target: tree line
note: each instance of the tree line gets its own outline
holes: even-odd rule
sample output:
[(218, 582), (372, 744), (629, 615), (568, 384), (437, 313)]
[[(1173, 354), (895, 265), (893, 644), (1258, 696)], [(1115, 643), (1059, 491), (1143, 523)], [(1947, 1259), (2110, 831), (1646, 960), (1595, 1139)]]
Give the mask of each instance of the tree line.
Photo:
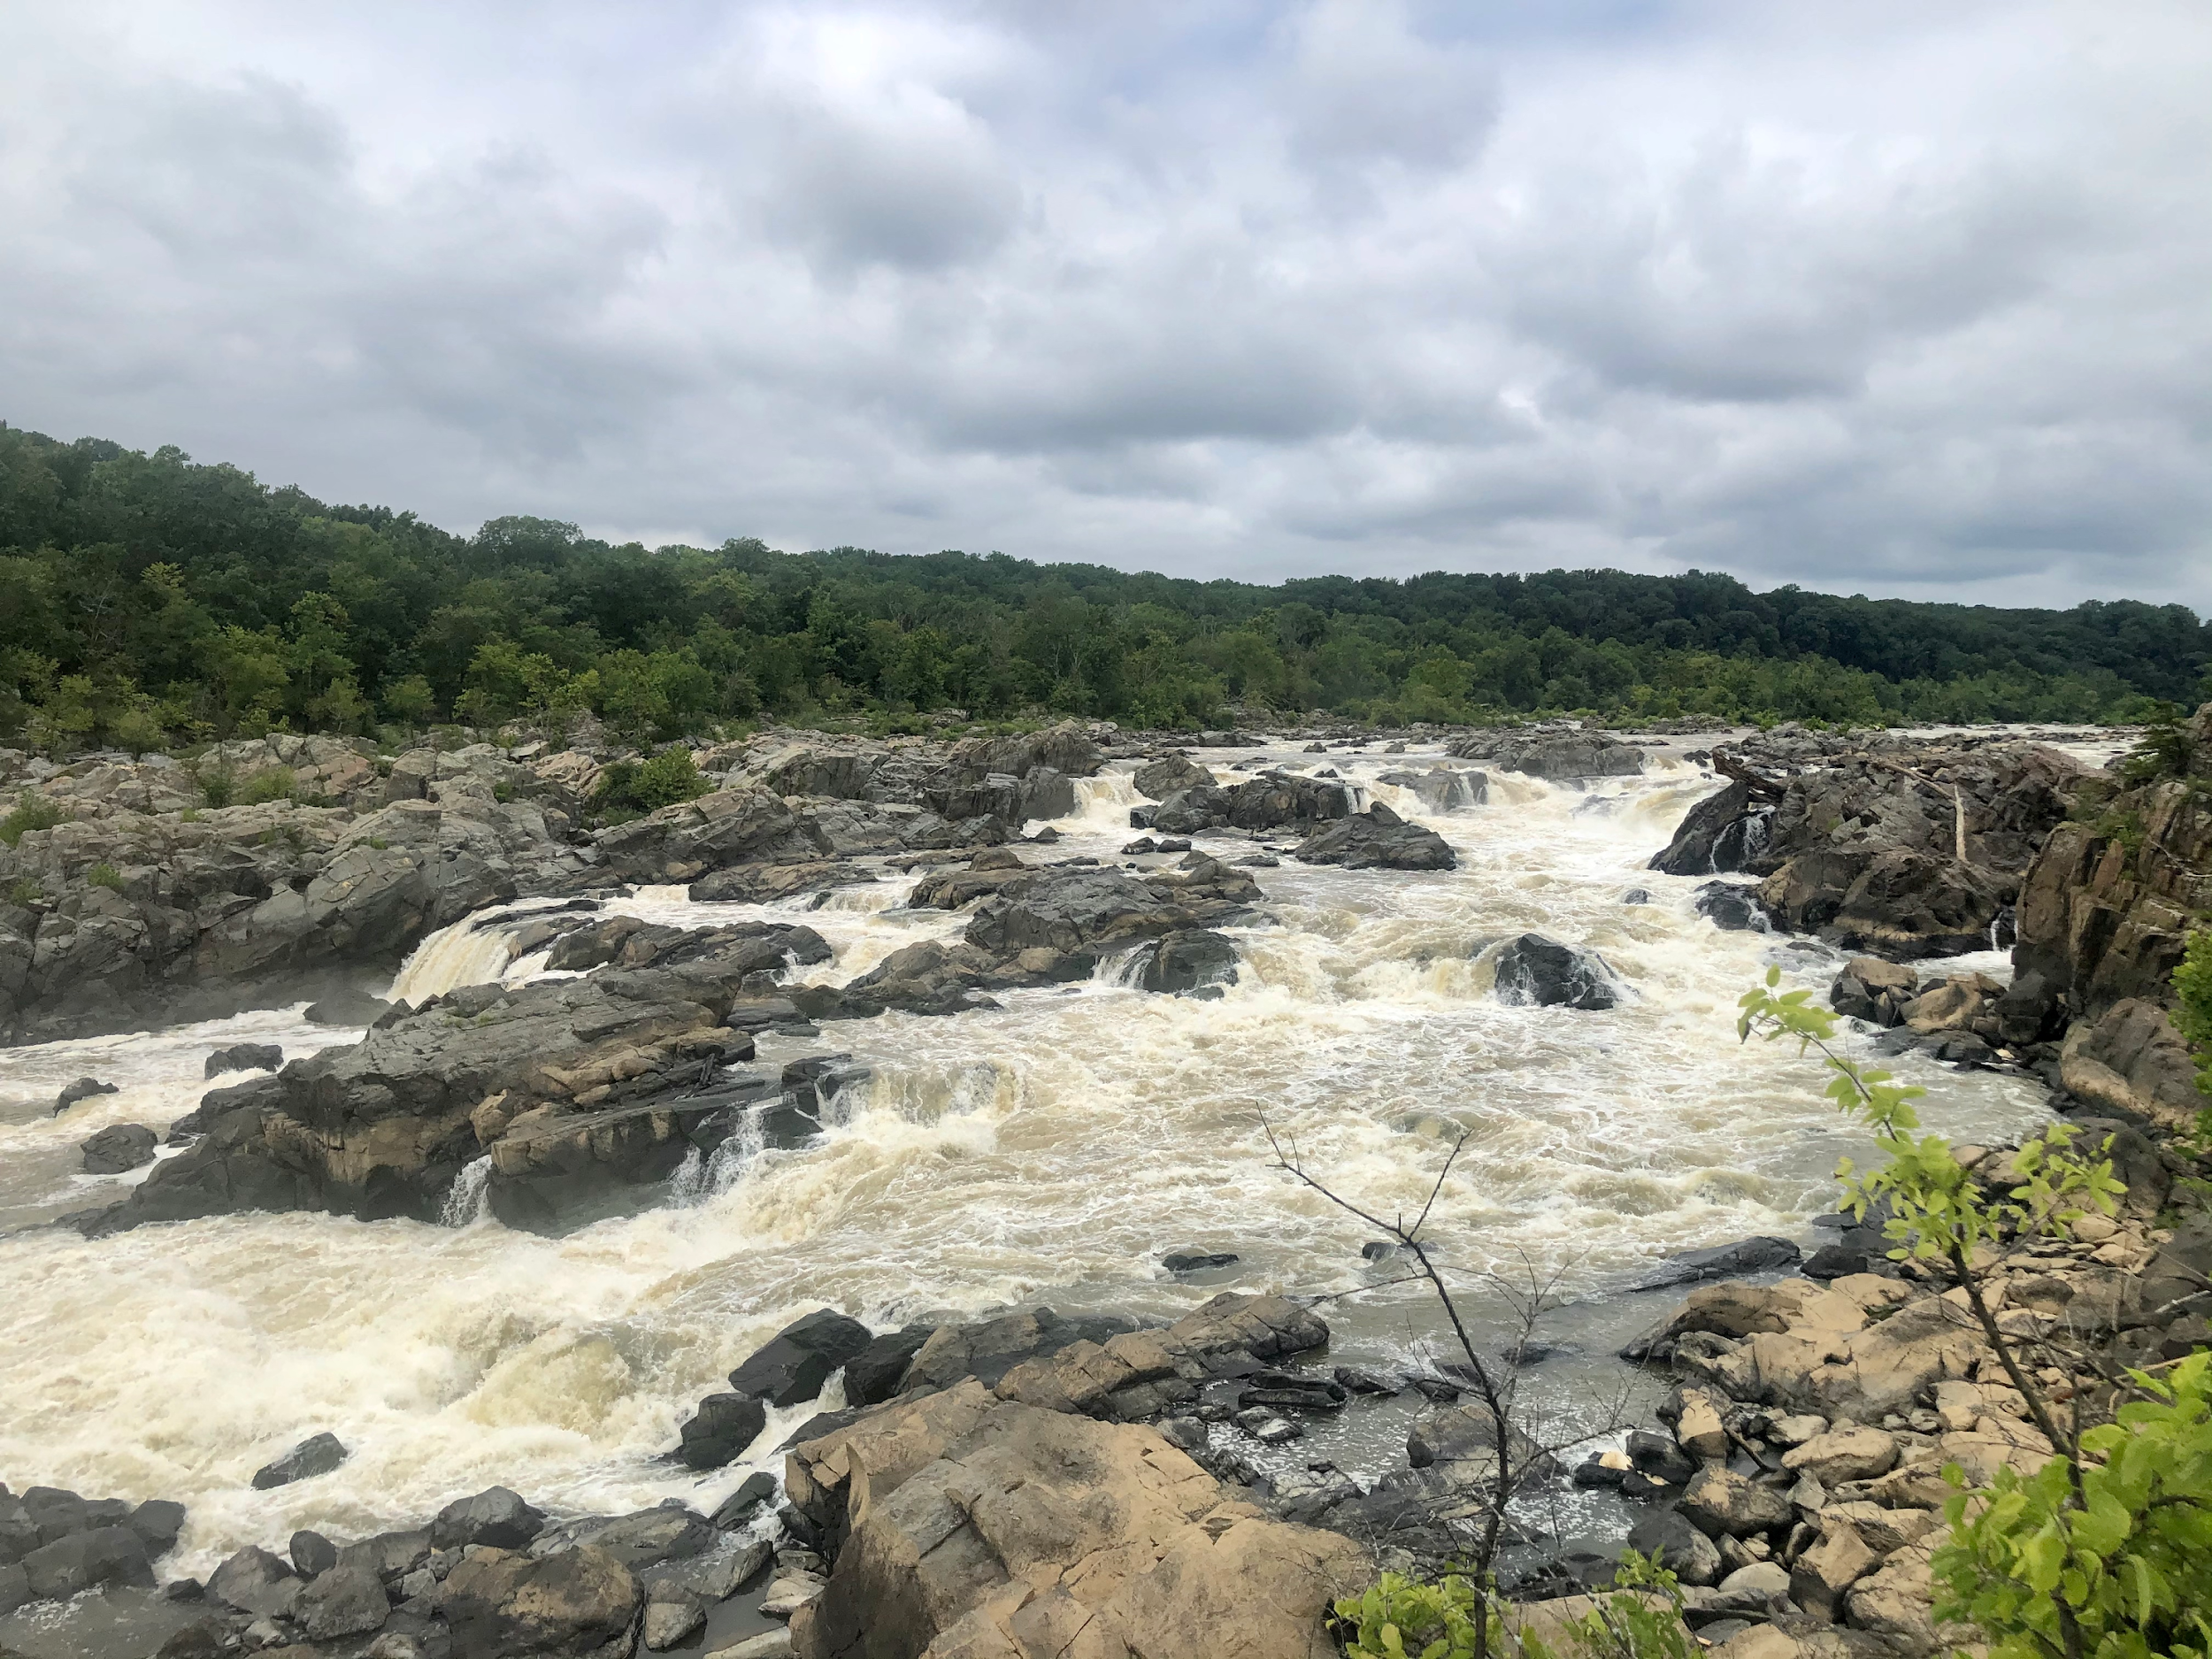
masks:
[(902, 557), (850, 547), (788, 555), (745, 538), (710, 549), (610, 544), (543, 518), (501, 517), (465, 538), (388, 508), (334, 505), (167, 446), (152, 453), (0, 426), (0, 741), (154, 749), (277, 729), (350, 732), (595, 715), (638, 741), (668, 740), (742, 721), (862, 718), (886, 727), (949, 710), (984, 721), (1067, 713), (1162, 729), (1218, 725), (1233, 709), (1333, 712), (1386, 724), (1578, 713), (1623, 721), (1697, 716), (1849, 723), (2124, 720), (2196, 695), (2208, 667), (2208, 629), (2187, 607), (2113, 600), (2052, 611), (1846, 598), (1786, 587), (1760, 595), (1727, 575), (1641, 576), (1610, 571), (1294, 580), (1271, 587), (955, 552)]

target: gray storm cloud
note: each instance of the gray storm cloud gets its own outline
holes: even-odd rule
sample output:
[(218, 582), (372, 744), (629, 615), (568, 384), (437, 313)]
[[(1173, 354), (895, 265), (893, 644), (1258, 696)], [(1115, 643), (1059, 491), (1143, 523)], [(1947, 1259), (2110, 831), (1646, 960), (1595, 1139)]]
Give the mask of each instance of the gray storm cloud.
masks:
[(2206, 170), (2212, 18), (2193, 5), (1394, 5), (1375, 0), (1063, 10), (1019, 4), (312, 7), (188, 0), (160, 10), (28, 0), (9, 10), (0, 111), (0, 419), (228, 459), (329, 498), (408, 505), (455, 527), (521, 510), (656, 541), (758, 534), (783, 546), (953, 547), (1239, 577), (1583, 565), (1726, 568), (1759, 582), (2016, 603), (2131, 595), (2212, 604), (2212, 186)]

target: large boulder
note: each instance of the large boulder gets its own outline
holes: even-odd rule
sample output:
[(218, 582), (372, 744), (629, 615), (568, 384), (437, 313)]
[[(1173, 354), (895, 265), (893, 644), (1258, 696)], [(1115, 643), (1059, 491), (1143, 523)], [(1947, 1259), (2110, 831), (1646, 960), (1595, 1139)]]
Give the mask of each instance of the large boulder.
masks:
[(1440, 767), (1421, 773), (1400, 769), (1379, 774), (1377, 782), (1409, 790), (1420, 801), (1423, 811), (1440, 815), (1483, 803), (1487, 796), (1487, 777), (1483, 772)]
[(111, 1525), (70, 1534), (25, 1554), (19, 1563), (31, 1600), (65, 1601), (85, 1591), (110, 1585), (149, 1586), (155, 1581), (144, 1540), (127, 1525)]
[(626, 1659), (634, 1651), (644, 1594), (637, 1578), (612, 1553), (590, 1545), (536, 1558), (496, 1547), (472, 1554), (452, 1568), (442, 1586), (441, 1602), (452, 1634), (454, 1652), (480, 1659)]
[(1485, 734), (1455, 741), (1448, 749), (1455, 757), (1487, 759), (1502, 769), (1553, 780), (1576, 782), (1597, 778), (1640, 775), (1643, 769), (1644, 752), (1615, 738), (1595, 733), (1568, 733), (1530, 736)]
[(1647, 867), (1664, 873), (1680, 876), (1701, 876), (1742, 871), (1764, 852), (1770, 837), (1774, 803), (1756, 795), (1748, 784), (1738, 780), (1695, 804), (1682, 820), (1668, 847), (1652, 857)]
[(1448, 844), (1435, 831), (1407, 823), (1382, 803), (1376, 803), (1366, 811), (1344, 818), (1322, 827), (1299, 845), (1293, 856), (1303, 863), (1359, 869), (1442, 870), (1455, 868), (1456, 860)]
[(803, 835), (799, 818), (781, 796), (765, 788), (730, 788), (658, 810), (630, 823), (599, 831), (596, 841), (611, 871), (626, 879), (642, 882), (688, 882), (728, 865), (773, 856), (803, 857), (815, 850)]
[(1362, 1589), (1374, 1573), (1366, 1554), (1344, 1536), (1285, 1524), (1224, 1493), (1212, 1478), (1150, 1428), (1106, 1424), (998, 1400), (971, 1381), (950, 1394), (892, 1407), (792, 1454), (786, 1479), (795, 1501), (826, 1534), (844, 1539), (825, 1592), (793, 1618), (791, 1639), (799, 1659), (910, 1659), (987, 1654), (1036, 1659), (1062, 1653), (1079, 1630), (1087, 1653), (1264, 1654), (1271, 1659), (1328, 1659), (1336, 1650), (1325, 1623), (1333, 1599)]
[(1162, 801), (1179, 790), (1215, 785), (1212, 772), (1193, 762), (1185, 752), (1178, 750), (1138, 768), (1133, 780), (1137, 792), (1156, 801)]
[(795, 1405), (817, 1397), (831, 1374), (870, 1345), (873, 1334), (862, 1323), (825, 1307), (789, 1325), (730, 1373), (731, 1390), (780, 1408)]
[(88, 1174), (117, 1174), (137, 1169), (154, 1161), (158, 1139), (151, 1128), (138, 1124), (113, 1125), (96, 1132), (80, 1145), (81, 1166)]
[(1624, 992), (1618, 978), (1601, 956), (1532, 933), (1522, 934), (1504, 946), (1495, 959), (1495, 993), (1500, 1002), (1517, 1006), (1560, 1006), (1586, 1010), (1606, 1010), (1617, 1006)]

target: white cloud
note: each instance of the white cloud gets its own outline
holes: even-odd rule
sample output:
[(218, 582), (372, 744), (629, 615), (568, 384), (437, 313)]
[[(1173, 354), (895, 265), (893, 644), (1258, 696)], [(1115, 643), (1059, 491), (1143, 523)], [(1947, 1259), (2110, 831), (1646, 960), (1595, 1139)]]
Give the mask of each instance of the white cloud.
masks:
[(383, 499), (461, 527), (503, 511), (915, 552), (949, 545), (1208, 574), (1695, 564), (1816, 587), (1991, 597), (2177, 596), (2212, 609), (2212, 466), (2203, 388), (2212, 382), (2212, 218), (2205, 211), (2212, 19), (2189, 4), (1521, 8), (1340, 3), (1055, 9), (1018, 3), (430, 8), (208, 0), (147, 8), (19, 4), (0, 106), (0, 419), (228, 458), (334, 500)]

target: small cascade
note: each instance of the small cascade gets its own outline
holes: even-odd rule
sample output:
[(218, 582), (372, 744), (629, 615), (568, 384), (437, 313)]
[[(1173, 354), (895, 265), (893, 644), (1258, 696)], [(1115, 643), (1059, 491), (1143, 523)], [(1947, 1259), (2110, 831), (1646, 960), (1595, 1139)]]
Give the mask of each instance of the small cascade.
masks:
[(1993, 918), (1988, 930), (1989, 949), (1993, 952), (2001, 952), (2017, 942), (2017, 913), (2012, 907), (2001, 907)]
[(669, 1182), (669, 1196), (672, 1205), (688, 1208), (700, 1202), (709, 1194), (709, 1164), (696, 1145), (687, 1148), (682, 1163), (671, 1177)]
[(442, 1225), (454, 1229), (465, 1227), (488, 1216), (488, 1191), (492, 1163), (491, 1156), (486, 1153), (465, 1165), (455, 1180), (445, 1199), (440, 1217)]
[(734, 1132), (717, 1148), (706, 1164), (703, 1179), (703, 1196), (715, 1196), (730, 1191), (765, 1147), (764, 1118), (769, 1102), (762, 1102), (747, 1110)]
[(1129, 827), (1129, 809), (1144, 799), (1137, 791), (1132, 773), (1117, 771), (1103, 771), (1093, 777), (1071, 779), (1076, 799), (1076, 810), (1071, 816), (1055, 821), (1069, 828), (1102, 833), (1125, 833)]
[(1727, 826), (1715, 837), (1709, 858), (1709, 873), (1740, 871), (1767, 849), (1770, 840), (1772, 808), (1743, 816)]
[(385, 994), (387, 1000), (418, 1003), (465, 985), (492, 982), (501, 979), (511, 958), (509, 935), (499, 926), (478, 926), (475, 918), (464, 918), (426, 936), (407, 957)]
[(1092, 983), (1116, 988), (1141, 988), (1143, 976), (1158, 951), (1156, 941), (1147, 941), (1121, 954), (1101, 956), (1094, 967), (1091, 977)]

